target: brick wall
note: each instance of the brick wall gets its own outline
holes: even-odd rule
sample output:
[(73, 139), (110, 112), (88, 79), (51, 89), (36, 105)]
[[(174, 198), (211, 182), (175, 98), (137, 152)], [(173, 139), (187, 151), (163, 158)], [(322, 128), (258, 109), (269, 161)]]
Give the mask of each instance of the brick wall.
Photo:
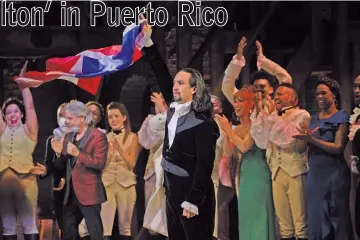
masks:
[[(173, 76), (177, 73), (177, 69), (176, 42), (176, 19), (174, 18), (169, 22), (170, 26), (170, 30), (165, 32), (166, 44), (165, 49), (166, 47), (166, 62), (169, 69), (171, 75)], [(191, 27), (192, 35), (192, 52), (193, 56), (199, 48), (205, 39), (208, 33), (209, 28), (205, 27)], [(204, 55), (203, 62), (203, 69), (197, 69), (201, 71), (205, 74), (210, 74), (210, 69), (211, 65), (210, 58), (208, 50)]]
[(3, 99), (5, 100), (10, 97), (14, 97), (21, 98), (21, 93), (16, 83), (16, 82), (13, 81), (13, 77), (19, 74), (22, 66), (20, 60), (5, 60), (3, 65), (4, 67), (2, 72), (3, 76), (4, 84), (4, 93)]

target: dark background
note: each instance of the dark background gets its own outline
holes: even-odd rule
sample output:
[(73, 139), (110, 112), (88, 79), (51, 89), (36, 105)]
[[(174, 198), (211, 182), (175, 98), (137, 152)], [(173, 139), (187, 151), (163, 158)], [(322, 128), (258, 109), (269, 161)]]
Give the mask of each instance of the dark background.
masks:
[[(221, 97), (221, 83), (224, 70), (236, 51), (237, 44), (243, 35), (248, 38), (248, 46), (244, 54), (248, 63), (241, 74), (237, 83), (238, 87), (249, 82), (250, 73), (256, 70), (256, 58), (255, 39), (262, 42), (265, 56), (280, 64), (289, 71), (301, 97), (301, 105), (311, 112), (315, 110), (313, 91), (314, 87), (313, 74), (327, 74), (338, 80), (341, 86), (342, 96), (341, 104), (344, 109), (350, 112), (352, 108), (352, 82), (355, 76), (360, 73), (360, 2), (354, 2), (221, 2), (202, 2), (203, 6), (217, 7), (222, 6), (228, 10), (229, 20), (225, 27), (177, 27), (177, 2), (158, 2), (153, 2), (153, 8), (160, 6), (166, 7), (170, 15), (170, 22), (163, 28), (153, 27), (153, 39), (173, 75), (182, 67), (191, 66), (201, 71), (214, 94)], [(88, 18), (89, 2), (67, 2), (81, 9), (81, 27), (60, 27), (60, 2), (53, 1), (49, 13), (45, 13), (45, 27), (0, 27), (0, 103), (11, 96), (21, 97), (16, 85), (12, 80), (13, 76), (18, 74), (25, 59), (37, 58), (29, 65), (29, 70), (45, 70), (45, 62), (47, 58), (73, 55), (85, 49), (103, 47), (121, 43), (123, 27), (111, 28), (107, 26), (105, 18), (98, 21), (97, 27), (90, 27)], [(142, 58), (129, 69), (104, 77), (102, 87), (96, 99), (105, 107), (110, 101), (121, 101), (128, 107), (134, 131), (138, 131), (151, 106), (149, 99), (150, 89), (156, 89), (156, 83), (151, 69), (146, 58)], [(77, 99), (85, 102), (96, 98), (66, 81), (56, 80), (32, 90), (40, 126), (39, 141), (34, 154), (34, 161), (43, 163), (46, 139), (56, 126), (56, 112), (57, 106), (72, 99)], [(42, 216), (51, 214), (50, 180), (42, 180), (40, 184), (39, 204)], [(143, 7), (148, 2), (119, 2), (112, 1), (105, 3), (110, 7)], [(136, 170), (140, 186), (146, 160), (146, 153), (139, 158)], [(16, 1), (14, 6), (44, 6), (45, 2)], [(224, 107), (226, 115), (230, 116), (232, 111), (230, 104), (224, 99)]]

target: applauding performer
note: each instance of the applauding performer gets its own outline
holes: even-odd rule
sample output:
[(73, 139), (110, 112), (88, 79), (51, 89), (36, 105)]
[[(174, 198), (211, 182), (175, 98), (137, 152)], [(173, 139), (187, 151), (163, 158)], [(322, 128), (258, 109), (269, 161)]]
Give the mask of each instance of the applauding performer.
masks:
[(101, 203), (106, 202), (106, 195), (104, 186), (101, 179), (101, 175), (102, 171), (105, 166), (108, 149), (108, 143), (105, 134), (98, 130), (90, 127), (92, 120), (92, 114), (82, 102), (76, 101), (72, 101), (65, 107), (66, 121), (67, 126), (73, 130), (66, 134), (63, 140), (63, 144), (59, 144), (54, 140), (52, 140), (52, 146), (55, 152), (61, 155), (54, 161), (55, 167), (62, 169), (66, 168), (66, 185), (64, 201), (64, 207), (63, 240), (71, 240), (76, 239), (78, 232), (78, 226), (83, 217), (89, 229), (90, 238), (94, 240), (99, 240), (103, 239), (103, 228), (100, 215), (101, 207)]

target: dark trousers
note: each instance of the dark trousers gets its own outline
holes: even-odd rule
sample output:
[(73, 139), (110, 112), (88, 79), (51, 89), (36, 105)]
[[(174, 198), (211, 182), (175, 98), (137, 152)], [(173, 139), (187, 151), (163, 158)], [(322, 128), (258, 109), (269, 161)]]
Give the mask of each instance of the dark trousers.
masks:
[(88, 229), (91, 240), (103, 240), (103, 227), (101, 218), (100, 214), (101, 210), (101, 204), (86, 206), (81, 204), (78, 200), (73, 192), (72, 192), (63, 210), (63, 240), (75, 240), (79, 238), (78, 230), (78, 226), (84, 217)]
[(181, 205), (184, 200), (184, 195), (180, 198), (176, 189), (173, 189), (175, 192), (166, 191), (166, 210), (168, 233), (168, 240), (212, 240), (214, 228), (215, 202), (214, 188), (211, 181), (211, 186), (207, 189), (206, 197), (202, 205), (198, 207), (199, 215), (195, 216), (191, 218), (187, 218), (183, 216), (183, 209)]
[(54, 201), (54, 210), (56, 219), (58, 224), (61, 231), (63, 231), (63, 204), (65, 191), (64, 189), (60, 191), (54, 191), (53, 193)]

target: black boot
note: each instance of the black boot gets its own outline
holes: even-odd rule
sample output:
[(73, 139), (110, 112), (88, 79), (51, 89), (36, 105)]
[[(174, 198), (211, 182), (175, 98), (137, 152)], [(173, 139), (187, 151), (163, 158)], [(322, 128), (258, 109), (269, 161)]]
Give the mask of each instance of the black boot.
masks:
[(130, 236), (119, 235), (122, 237), (119, 239), (124, 240), (132, 240), (132, 237)]
[(39, 240), (39, 234), (24, 234), (24, 240)]
[(91, 240), (90, 236), (83, 236), (85, 237), (81, 237), (80, 240)]
[(166, 240), (166, 237), (162, 235), (158, 234), (160, 235), (153, 235), (153, 240)]
[(104, 240), (112, 240), (112, 236), (104, 236)]
[(17, 235), (2, 235), (2, 239), (5, 240), (17, 240)]

